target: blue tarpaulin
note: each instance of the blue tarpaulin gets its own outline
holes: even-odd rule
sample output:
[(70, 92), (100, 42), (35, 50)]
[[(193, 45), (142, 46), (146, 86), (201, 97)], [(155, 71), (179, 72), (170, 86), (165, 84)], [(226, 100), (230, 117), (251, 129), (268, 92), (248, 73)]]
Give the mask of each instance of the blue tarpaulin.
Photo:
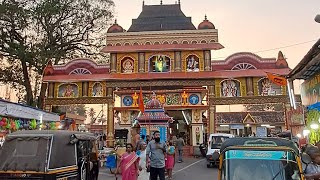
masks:
[(320, 111), (320, 102), (313, 104), (307, 107), (308, 110), (316, 110)]

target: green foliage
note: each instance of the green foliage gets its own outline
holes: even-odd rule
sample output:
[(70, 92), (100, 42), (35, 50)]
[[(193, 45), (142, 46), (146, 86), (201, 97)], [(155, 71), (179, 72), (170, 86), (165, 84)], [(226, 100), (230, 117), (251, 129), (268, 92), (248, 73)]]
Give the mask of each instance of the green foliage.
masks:
[[(49, 60), (56, 64), (70, 60), (72, 58), (81, 56), (88, 57), (99, 57), (101, 48), (103, 44), (102, 38), (103, 34), (107, 29), (108, 22), (113, 16), (113, 9), (114, 4), (112, 0), (49, 0), (0, 0), (0, 54), (2, 58), (0, 58), (0, 82), (8, 83), (15, 87), (18, 86), (23, 86), (26, 91), (27, 104), (32, 105), (35, 100), (35, 95), (38, 95), (39, 88), (32, 89), (32, 84), (41, 83), (34, 78), (41, 75)], [(39, 95), (44, 96), (44, 93)]]
[(315, 129), (317, 130), (311, 129), (310, 125), (313, 123), (315, 123), (319, 124), (320, 114), (320, 112), (317, 110), (310, 110), (312, 111), (308, 111), (306, 115), (307, 116), (306, 121), (307, 128), (310, 129), (309, 139), (310, 143), (316, 143), (320, 141), (320, 129)]

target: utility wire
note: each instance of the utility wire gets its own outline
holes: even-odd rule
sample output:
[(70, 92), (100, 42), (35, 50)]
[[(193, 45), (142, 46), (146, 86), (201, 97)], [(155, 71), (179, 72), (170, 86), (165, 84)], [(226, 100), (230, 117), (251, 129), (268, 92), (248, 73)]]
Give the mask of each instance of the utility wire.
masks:
[[(311, 40), (299, 43), (289, 45), (275, 48), (263, 50), (258, 51), (254, 52), (250, 52), (255, 54), (257, 53), (266, 52), (276, 50), (287, 48), (296, 46), (309, 43), (317, 41), (319, 39), (313, 39), (315, 40)], [(214, 58), (211, 60), (223, 59), (228, 57), (230, 56), (224, 56), (226, 57), (220, 57)]]

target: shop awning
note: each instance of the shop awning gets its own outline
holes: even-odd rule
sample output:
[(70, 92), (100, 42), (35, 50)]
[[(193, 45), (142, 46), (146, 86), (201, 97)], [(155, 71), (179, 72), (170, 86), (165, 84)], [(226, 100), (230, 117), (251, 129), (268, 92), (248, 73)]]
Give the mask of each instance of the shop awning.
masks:
[(21, 104), (15, 103), (1, 99), (0, 100), (0, 116), (6, 116), (18, 118), (29, 119), (41, 120), (41, 117), (43, 121), (60, 121), (60, 119), (59, 115), (52, 113), (47, 112), (40, 109), (25, 105)]

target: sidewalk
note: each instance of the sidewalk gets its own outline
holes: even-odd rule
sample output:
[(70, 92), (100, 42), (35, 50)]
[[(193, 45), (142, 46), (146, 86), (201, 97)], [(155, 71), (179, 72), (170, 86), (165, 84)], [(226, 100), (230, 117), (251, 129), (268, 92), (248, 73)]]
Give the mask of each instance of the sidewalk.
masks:
[[(173, 173), (174, 174), (195, 163), (200, 160), (202, 160), (202, 158), (191, 158), (187, 157), (189, 158), (184, 158), (184, 161), (181, 163), (176, 163), (174, 168)], [(115, 179), (115, 175), (110, 173), (109, 169), (106, 169), (105, 167), (101, 167), (103, 168), (100, 168), (99, 178), (106, 180), (110, 179), (114, 180)], [(121, 180), (121, 175), (117, 175), (118, 180)]]

